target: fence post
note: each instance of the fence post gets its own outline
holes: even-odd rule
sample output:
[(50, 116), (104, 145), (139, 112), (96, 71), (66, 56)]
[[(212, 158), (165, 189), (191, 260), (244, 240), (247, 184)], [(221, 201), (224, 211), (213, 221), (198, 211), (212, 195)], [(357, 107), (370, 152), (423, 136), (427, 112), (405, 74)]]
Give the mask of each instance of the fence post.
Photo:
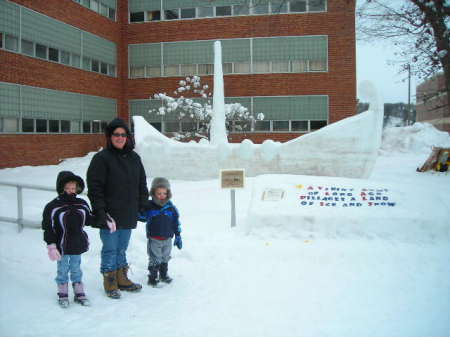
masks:
[(22, 188), (21, 186), (17, 186), (17, 198), (18, 216), (18, 230), (20, 233), (23, 229), (23, 209)]

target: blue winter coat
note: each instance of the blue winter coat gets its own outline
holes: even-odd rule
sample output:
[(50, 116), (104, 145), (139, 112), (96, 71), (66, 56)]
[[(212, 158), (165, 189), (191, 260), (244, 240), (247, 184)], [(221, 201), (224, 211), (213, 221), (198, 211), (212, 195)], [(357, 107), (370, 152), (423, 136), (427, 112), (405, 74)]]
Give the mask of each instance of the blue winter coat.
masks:
[(139, 213), (139, 221), (146, 221), (146, 232), (147, 238), (154, 237), (158, 237), (171, 238), (175, 235), (179, 235), (181, 231), (181, 226), (179, 222), (179, 214), (177, 209), (170, 200), (163, 206), (156, 203), (152, 200), (150, 200), (148, 206), (146, 207), (146, 211)]

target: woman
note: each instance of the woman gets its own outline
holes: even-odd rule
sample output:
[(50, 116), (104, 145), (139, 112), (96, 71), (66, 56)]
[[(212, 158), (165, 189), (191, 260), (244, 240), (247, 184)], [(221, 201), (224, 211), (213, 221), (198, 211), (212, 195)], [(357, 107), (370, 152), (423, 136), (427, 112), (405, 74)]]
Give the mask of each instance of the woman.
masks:
[(134, 144), (128, 127), (122, 119), (117, 118), (110, 122), (105, 129), (107, 144), (106, 148), (94, 155), (88, 168), (87, 175), (88, 195), (94, 212), (96, 226), (100, 228), (100, 237), (103, 244), (101, 252), (101, 266), (100, 270), (104, 278), (104, 288), (107, 296), (116, 299), (121, 298), (120, 290), (131, 291), (139, 291), (142, 286), (129, 280), (127, 275), (128, 267), (126, 252), (131, 235), (131, 230), (136, 228), (138, 211), (143, 208), (148, 200), (148, 192), (144, 167), (138, 154), (133, 151)]

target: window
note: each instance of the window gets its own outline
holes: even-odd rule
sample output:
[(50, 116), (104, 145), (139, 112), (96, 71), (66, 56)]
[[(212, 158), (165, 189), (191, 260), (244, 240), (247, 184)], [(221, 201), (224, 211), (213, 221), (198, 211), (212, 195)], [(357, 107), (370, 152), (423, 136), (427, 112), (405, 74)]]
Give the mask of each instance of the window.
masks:
[(61, 63), (63, 64), (70, 65), (70, 53), (65, 51), (61, 51), (60, 54)]
[(179, 17), (178, 9), (173, 9), (171, 10), (165, 10), (165, 19), (168, 20), (178, 19)]
[(311, 131), (320, 129), (321, 128), (327, 125), (327, 121), (320, 120), (318, 121), (310, 121), (310, 127)]
[(81, 4), (86, 7), (89, 8), (90, 8), (90, 0), (82, 0)]
[(143, 66), (136, 67), (135, 65), (135, 67), (131, 67), (130, 72), (130, 78), (144, 78), (145, 76), (145, 67)]
[(291, 121), (291, 131), (308, 131), (308, 121)]
[(35, 43), (35, 53), (36, 57), (42, 58), (43, 59), (47, 59), (47, 47), (43, 45)]
[(115, 13), (116, 15), (115, 9), (110, 8), (108, 9), (109, 13), (108, 16), (111, 20), (115, 20)]
[(0, 49), (3, 48), (3, 33), (0, 32)]
[(212, 17), (213, 15), (213, 7), (199, 7), (198, 10), (198, 17)]
[(242, 15), (249, 15), (250, 10), (249, 9), (249, 5), (234, 5), (233, 8), (233, 14), (237, 16)]
[(94, 72), (99, 72), (100, 68), (99, 70), (99, 61), (95, 60), (92, 60), (91, 65), (91, 70)]
[(235, 63), (234, 64), (234, 73), (249, 73), (250, 71), (250, 63), (248, 62), (237, 62)]
[(216, 7), (216, 16), (230, 16), (231, 14), (231, 6), (220, 6)]
[(80, 131), (80, 121), (71, 121), (70, 124), (70, 128), (72, 133), (79, 133)]
[(214, 68), (213, 64), (199, 64), (198, 67), (198, 73), (201, 74), (206, 75), (213, 74), (214, 72)]
[(293, 12), (306, 12), (306, 0), (302, 0), (304, 1), (291, 1), (290, 4), (290, 11)]
[(76, 54), (74, 54), (72, 53), (71, 65), (75, 67), (80, 68), (80, 55)]
[(273, 121), (273, 131), (289, 131), (289, 121)]
[(61, 132), (64, 133), (69, 133), (71, 131), (70, 126), (71, 125), (70, 121), (65, 120), (61, 120)]
[(130, 12), (130, 22), (144, 22), (144, 12)]
[(59, 62), (59, 50), (54, 48), (49, 47), (49, 60), (57, 62)]
[(160, 77), (161, 75), (161, 67), (159, 66), (147, 66), (147, 77)]
[(92, 124), (92, 131), (93, 133), (97, 133), (101, 132), (101, 121), (93, 121)]
[(326, 65), (325, 61), (319, 60), (311, 60), (310, 63), (310, 71), (326, 71)]
[(253, 14), (267, 14), (269, 11), (269, 5), (267, 4), (256, 4), (258, 5), (254, 5), (252, 9)]
[(34, 132), (34, 121), (33, 119), (23, 118), (22, 121), (22, 132)]
[(162, 131), (162, 123), (160, 122), (151, 122), (150, 124), (156, 129), (160, 132)]
[(99, 4), (97, 0), (90, 0), (90, 9), (94, 11), (99, 12)]
[(108, 75), (113, 76), (117, 75), (116, 74), (115, 67), (114, 65), (109, 65), (108, 70)]
[(288, 5), (287, 1), (284, 1), (280, 3), (276, 3), (272, 2), (271, 5), (271, 12), (276, 14), (283, 13), (287, 13), (288, 11)]
[(273, 61), (272, 64), (272, 72), (276, 73), (277, 72), (289, 72), (289, 61)]
[(179, 132), (180, 128), (179, 123), (178, 121), (174, 122), (165, 122), (164, 125), (165, 132)]
[(91, 133), (91, 125), (90, 121), (83, 121), (83, 133)]
[(36, 132), (41, 132), (46, 133), (48, 131), (47, 124), (47, 120), (43, 119), (36, 119)]
[(257, 131), (270, 131), (270, 121), (255, 121), (255, 125), (254, 130)]
[(18, 38), (14, 36), (6, 34), (5, 37), (5, 47), (7, 50), (14, 51), (18, 51)]
[(292, 66), (292, 72), (306, 72), (307, 70), (307, 64), (306, 60), (294, 60), (291, 62)]
[(224, 63), (222, 66), (223, 70), (223, 74), (228, 74), (232, 73), (232, 63)]
[(2, 118), (2, 132), (18, 132), (18, 119), (16, 118)]
[(100, 4), (100, 14), (104, 16), (108, 17), (108, 7), (101, 3)]
[(310, 0), (309, 5), (309, 11), (325, 11), (326, 0)]
[(256, 73), (269, 73), (270, 71), (270, 62), (268, 61), (260, 61), (258, 62), (254, 62), (253, 67), (253, 71)]
[(182, 65), (181, 66), (181, 75), (184, 76), (188, 75), (192, 75), (196, 74), (196, 65), (194, 64), (184, 64)]
[(108, 123), (104, 121), (101, 121), (101, 132), (104, 132)]
[(107, 74), (108, 72), (108, 65), (106, 63), (102, 62), (99, 64), (101, 65), (100, 68), (100, 72), (103, 74)]
[(232, 130), (238, 132), (251, 131), (251, 122), (249, 121), (233, 121), (232, 124)]
[(167, 76), (179, 76), (179, 66), (177, 65), (165, 65), (164, 68), (164, 75)]
[(26, 55), (30, 56), (34, 56), (34, 46), (33, 42), (26, 40), (22, 39), (21, 42), (21, 52)]
[(197, 130), (197, 123), (195, 122), (189, 121), (191, 122), (182, 122), (181, 125), (181, 130), (184, 132), (193, 132)]
[(60, 129), (59, 131), (59, 120), (49, 120), (49, 132), (54, 133), (59, 133)]
[(148, 11), (147, 14), (147, 20), (150, 21), (157, 21), (161, 20), (161, 12), (159, 11)]
[(181, 18), (195, 18), (196, 13), (195, 8), (184, 8), (186, 9), (181, 9)]
[(82, 67), (85, 71), (86, 70), (90, 71), (91, 69), (91, 62), (90, 58), (86, 57), (83, 57), (83, 63)]

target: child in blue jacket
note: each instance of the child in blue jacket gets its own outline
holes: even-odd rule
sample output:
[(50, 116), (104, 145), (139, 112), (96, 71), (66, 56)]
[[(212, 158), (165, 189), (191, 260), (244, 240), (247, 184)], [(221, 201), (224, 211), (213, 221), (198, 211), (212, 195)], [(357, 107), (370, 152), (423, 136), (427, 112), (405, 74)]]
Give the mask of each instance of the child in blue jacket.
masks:
[(139, 218), (140, 221), (146, 221), (147, 250), (149, 259), (148, 270), (149, 270), (148, 281), (148, 285), (155, 287), (159, 281), (169, 283), (173, 280), (168, 274), (168, 262), (171, 257), (172, 241), (172, 237), (175, 236), (174, 245), (180, 249), (182, 248), (181, 229), (178, 210), (170, 200), (172, 196), (169, 182), (166, 178), (158, 177), (152, 181), (150, 192), (151, 199), (148, 204), (145, 211), (140, 213)]

